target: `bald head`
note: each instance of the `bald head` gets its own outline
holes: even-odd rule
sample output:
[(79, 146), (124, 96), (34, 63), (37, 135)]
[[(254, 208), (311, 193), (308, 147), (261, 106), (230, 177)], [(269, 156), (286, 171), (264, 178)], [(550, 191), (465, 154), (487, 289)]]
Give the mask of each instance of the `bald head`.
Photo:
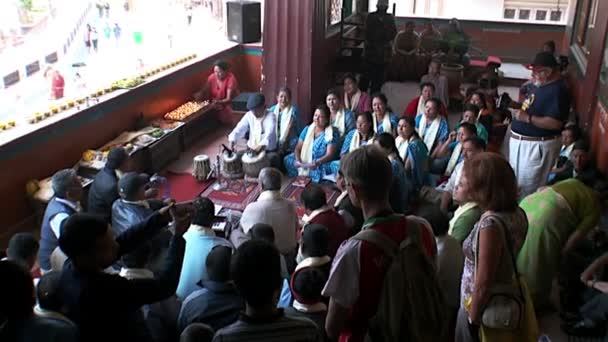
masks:
[(276, 191), (280, 190), (282, 177), (281, 173), (278, 169), (270, 167), (266, 167), (260, 171), (258, 179), (260, 185), (263, 191)]

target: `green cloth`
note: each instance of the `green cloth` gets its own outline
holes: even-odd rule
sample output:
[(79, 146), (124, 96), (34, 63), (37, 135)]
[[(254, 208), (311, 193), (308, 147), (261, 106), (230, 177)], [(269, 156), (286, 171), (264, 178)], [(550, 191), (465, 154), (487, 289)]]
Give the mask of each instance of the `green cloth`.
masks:
[(481, 209), (477, 206), (475, 206), (460, 215), (454, 222), (450, 222), (450, 231), (449, 235), (453, 237), (458, 240), (461, 245), (468, 236), (472, 230), (474, 226), (479, 220), (482, 213)]
[[(593, 190), (576, 180), (572, 179), (557, 184), (530, 195), (523, 199), (519, 206), (526, 212), (529, 224), (525, 242), (517, 257), (517, 263), (518, 271), (526, 277), (534, 304), (537, 309), (547, 306), (551, 292), (552, 282), (558, 270), (560, 264), (561, 252), (572, 233), (578, 230), (587, 231), (593, 228), (599, 220), (599, 206), (596, 211), (592, 208), (597, 206), (597, 200)], [(581, 216), (581, 214), (588, 215), (589, 217)]]

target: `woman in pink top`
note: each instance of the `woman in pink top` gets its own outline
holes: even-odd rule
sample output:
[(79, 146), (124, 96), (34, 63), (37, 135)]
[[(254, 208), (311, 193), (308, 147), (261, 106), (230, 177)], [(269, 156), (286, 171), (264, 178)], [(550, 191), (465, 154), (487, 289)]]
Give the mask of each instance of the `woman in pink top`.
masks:
[(344, 104), (346, 109), (351, 110), (354, 114), (362, 112), (371, 111), (371, 98), (367, 93), (360, 90), (355, 76), (351, 73), (347, 73), (344, 77), (343, 85), (344, 87)]
[(234, 117), (232, 111), (231, 102), (233, 98), (237, 96), (239, 92), (237, 79), (232, 72), (228, 71), (229, 65), (223, 61), (217, 61), (214, 65), (212, 74), (208, 77), (207, 82), (204, 87), (202, 92), (194, 96), (198, 100), (207, 99), (211, 101), (217, 110), (217, 117), (221, 122), (232, 126), (236, 124), (238, 118)]

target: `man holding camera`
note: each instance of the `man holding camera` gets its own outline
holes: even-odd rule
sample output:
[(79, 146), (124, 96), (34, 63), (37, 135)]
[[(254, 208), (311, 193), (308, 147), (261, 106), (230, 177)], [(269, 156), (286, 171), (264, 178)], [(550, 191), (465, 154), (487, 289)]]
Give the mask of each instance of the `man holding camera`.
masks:
[(554, 56), (546, 51), (537, 54), (531, 66), (533, 74), (538, 81), (539, 86), (526, 99), (519, 110), (515, 112), (511, 127), (509, 147), (509, 161), (514, 170), (517, 177), (520, 196), (522, 198), (535, 191), (544, 184), (547, 177), (559, 154), (561, 130), (567, 120), (571, 103), (570, 95), (565, 82), (561, 77), (559, 66)]

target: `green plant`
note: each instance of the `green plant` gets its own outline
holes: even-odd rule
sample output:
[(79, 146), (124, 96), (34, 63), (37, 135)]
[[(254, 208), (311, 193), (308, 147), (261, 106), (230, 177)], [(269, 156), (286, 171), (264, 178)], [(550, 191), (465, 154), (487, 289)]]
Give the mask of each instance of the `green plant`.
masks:
[(20, 0), (22, 6), (25, 10), (30, 11), (32, 10), (33, 4), (33, 0)]

